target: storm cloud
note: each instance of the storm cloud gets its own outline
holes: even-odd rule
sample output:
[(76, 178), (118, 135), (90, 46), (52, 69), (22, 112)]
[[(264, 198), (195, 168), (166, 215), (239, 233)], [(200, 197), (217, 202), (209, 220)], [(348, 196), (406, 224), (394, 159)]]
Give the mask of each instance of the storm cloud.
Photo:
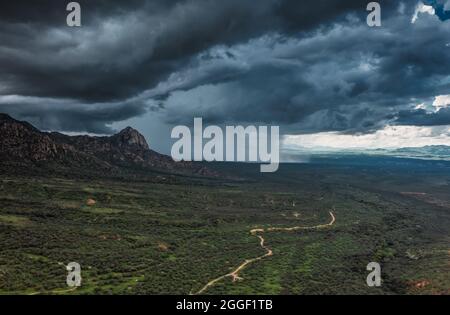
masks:
[[(380, 1), (382, 9), (382, 27), (370, 28), (366, 23), (368, 1), (317, 0), (313, 2), (293, 0), (227, 0), (79, 1), (82, 8), (82, 28), (66, 27), (65, 1), (10, 1), (0, 7), (0, 111), (32, 122), (42, 129), (79, 132), (110, 133), (112, 124), (154, 112), (168, 124), (190, 123), (194, 117), (203, 117), (206, 122), (224, 123), (267, 123), (280, 125), (283, 132), (291, 134), (336, 131), (349, 134), (375, 132), (388, 124), (425, 126), (448, 124), (448, 112), (445, 108), (437, 112), (430, 112), (434, 96), (450, 94), (450, 23), (445, 1), (423, 1), (436, 9), (436, 15), (420, 14), (414, 24), (410, 22), (419, 1)], [(415, 109), (421, 103), (430, 105), (430, 109)]]

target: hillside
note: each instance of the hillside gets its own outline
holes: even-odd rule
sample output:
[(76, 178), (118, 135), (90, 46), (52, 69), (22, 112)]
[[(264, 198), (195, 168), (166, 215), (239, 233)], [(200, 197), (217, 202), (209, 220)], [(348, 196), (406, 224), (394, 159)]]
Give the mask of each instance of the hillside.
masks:
[(201, 165), (185, 162), (174, 162), (171, 157), (160, 154), (150, 149), (146, 140), (138, 131), (129, 126), (115, 135), (102, 137), (86, 136), (70, 136), (55, 132), (48, 133), (40, 131), (29, 123), (16, 120), (5, 114), (0, 114), (0, 165), (16, 168), (41, 168), (78, 170), (104, 173), (104, 174), (130, 172), (130, 170), (144, 172), (150, 170), (158, 170), (167, 172), (195, 174), (199, 175), (214, 176), (213, 172)]

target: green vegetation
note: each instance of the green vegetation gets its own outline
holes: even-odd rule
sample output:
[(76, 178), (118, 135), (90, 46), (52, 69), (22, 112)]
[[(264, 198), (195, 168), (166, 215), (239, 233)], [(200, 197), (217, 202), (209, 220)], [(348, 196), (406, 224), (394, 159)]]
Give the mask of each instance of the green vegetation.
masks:
[[(3, 175), (0, 180), (0, 294), (186, 294), (197, 291), (210, 280), (230, 272), (244, 261), (265, 254), (257, 239), (248, 232), (252, 229), (262, 227), (310, 226), (329, 222), (329, 211), (333, 209), (337, 219), (333, 228), (310, 231), (276, 232), (264, 234), (266, 243), (275, 254), (251, 265), (240, 274), (244, 280), (233, 282), (228, 277), (209, 289), (208, 294), (449, 294), (450, 282), (449, 265), (450, 195), (448, 170), (420, 174), (392, 170), (304, 165), (283, 166), (278, 174), (248, 176), (252, 170), (228, 166), (219, 167), (249, 180), (184, 180), (167, 184), (154, 181), (92, 180)], [(64, 266), (74, 260), (82, 265), (82, 287), (73, 292), (65, 284), (67, 273)], [(381, 263), (384, 282), (382, 288), (367, 288), (366, 283), (366, 265), (374, 260)], [(405, 192), (421, 192), (427, 195), (403, 194)], [(95, 204), (87, 205), (90, 198)]]

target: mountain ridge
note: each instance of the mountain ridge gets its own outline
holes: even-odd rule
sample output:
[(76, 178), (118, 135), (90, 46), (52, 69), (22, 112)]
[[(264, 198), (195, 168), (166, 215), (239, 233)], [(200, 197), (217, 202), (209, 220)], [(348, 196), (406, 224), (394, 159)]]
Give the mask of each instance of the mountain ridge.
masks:
[(72, 136), (57, 132), (42, 132), (26, 121), (19, 121), (6, 114), (0, 113), (0, 163), (9, 165), (30, 167), (39, 166), (50, 166), (57, 167), (90, 169), (101, 172), (116, 171), (120, 172), (121, 169), (135, 169), (147, 170), (154, 169), (178, 173), (189, 173), (207, 176), (216, 176), (214, 172), (202, 166), (196, 165), (190, 162), (176, 162), (170, 157), (151, 150), (144, 136), (130, 126), (111, 136), (90, 136), (86, 135)]

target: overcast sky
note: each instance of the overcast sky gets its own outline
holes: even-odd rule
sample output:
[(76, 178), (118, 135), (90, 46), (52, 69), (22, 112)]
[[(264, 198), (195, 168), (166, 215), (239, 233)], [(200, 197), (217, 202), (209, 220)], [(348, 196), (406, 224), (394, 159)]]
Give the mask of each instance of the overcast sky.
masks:
[(279, 125), (290, 145), (349, 147), (392, 147), (450, 143), (450, 1), (429, 0), (379, 1), (382, 9), (382, 27), (370, 28), (366, 23), (368, 1), (354, 0), (320, 0), (310, 1), (288, 0), (163, 0), (139, 1), (93, 0), (79, 1), (82, 9), (82, 27), (72, 29), (66, 25), (66, 6), (69, 1), (55, 0), (28, 1), (17, 0), (0, 3), (0, 110), (18, 119), (28, 120), (41, 129), (67, 132), (109, 134), (129, 124), (144, 133), (153, 149), (167, 153), (170, 149), (170, 132), (173, 125), (192, 124), (194, 117), (201, 117), (210, 124), (245, 124)]

